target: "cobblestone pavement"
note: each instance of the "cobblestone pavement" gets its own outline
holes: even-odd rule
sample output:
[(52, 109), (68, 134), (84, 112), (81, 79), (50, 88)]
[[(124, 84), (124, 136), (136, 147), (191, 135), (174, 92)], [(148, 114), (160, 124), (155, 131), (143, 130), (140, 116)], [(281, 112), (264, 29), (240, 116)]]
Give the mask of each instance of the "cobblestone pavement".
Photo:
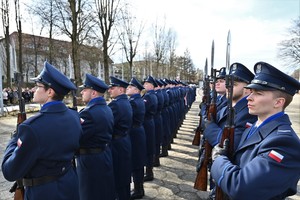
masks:
[[(197, 147), (192, 145), (193, 134), (199, 120), (198, 114), (199, 110), (198, 106), (200, 97), (197, 97), (197, 101), (193, 104), (184, 121), (172, 145), (172, 150), (169, 151), (169, 157), (160, 158), (161, 167), (154, 167), (154, 174), (155, 178), (153, 181), (144, 183), (145, 191), (145, 197), (142, 199), (163, 200), (204, 200), (208, 198), (208, 193), (195, 190), (193, 186), (196, 175), (195, 167), (197, 160)], [(0, 118), (0, 159), (2, 163), (3, 152), (10, 137), (10, 133), (14, 130), (16, 122), (16, 117), (7, 116)], [(293, 123), (293, 127), (298, 134), (300, 133), (300, 95), (296, 95), (292, 103), (287, 110)], [(12, 200), (12, 195), (8, 191), (12, 184), (12, 183), (6, 181), (3, 177), (1, 169), (0, 170), (0, 200)], [(298, 184), (298, 194), (286, 199), (290, 200), (300, 200), (300, 181)]]

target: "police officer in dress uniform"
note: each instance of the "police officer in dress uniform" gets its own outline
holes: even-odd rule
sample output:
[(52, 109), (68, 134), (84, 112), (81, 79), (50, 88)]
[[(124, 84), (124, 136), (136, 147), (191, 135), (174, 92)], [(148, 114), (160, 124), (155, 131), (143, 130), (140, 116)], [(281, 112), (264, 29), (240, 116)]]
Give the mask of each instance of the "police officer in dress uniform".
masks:
[[(232, 102), (234, 109), (235, 114), (234, 121), (235, 128), (234, 135), (234, 149), (236, 149), (239, 143), (241, 136), (245, 129), (252, 125), (257, 119), (257, 116), (249, 114), (247, 104), (248, 103), (247, 98), (250, 93), (250, 89), (243, 88), (248, 85), (254, 77), (254, 74), (246, 67), (240, 63), (233, 63), (230, 67), (229, 73), (234, 76), (233, 97)], [(206, 121), (205, 130), (203, 134), (209, 143), (214, 146), (220, 142), (222, 137), (223, 129), (226, 123), (227, 117), (228, 115), (227, 110), (228, 106), (224, 106), (217, 114), (217, 118), (216, 121)]]
[(226, 73), (226, 69), (227, 68), (224, 67), (220, 68), (219, 73), (216, 77), (215, 89), (217, 93), (217, 101), (216, 99), (217, 112), (227, 105), (226, 91), (226, 87), (225, 85), (226, 81), (225, 80)]
[(126, 94), (126, 90), (128, 83), (115, 77), (110, 76), (110, 86), (108, 90), (111, 98), (114, 98), (108, 105), (111, 109), (113, 113), (114, 119), (114, 127), (112, 139), (112, 149), (114, 172), (115, 182), (117, 197), (120, 200), (126, 200), (130, 199), (130, 193), (131, 171), (131, 143), (130, 138), (128, 133), (132, 125), (132, 117), (133, 115), (131, 106), (129, 102)]
[[(216, 75), (215, 90), (217, 94), (217, 99), (215, 99), (217, 113), (223, 108), (227, 106), (226, 89), (226, 87), (225, 83), (226, 83), (225, 79), (226, 73), (226, 69), (227, 68), (223, 67), (222, 68), (221, 67), (217, 76)], [(203, 118), (201, 125), (202, 128), (205, 129), (205, 123), (204, 123), (207, 119), (207, 110), (209, 109), (206, 107), (210, 105), (202, 103), (198, 106), (200, 107), (200, 111), (199, 115), (202, 115), (202, 120)], [(210, 93), (212, 99), (213, 92), (211, 88)], [(210, 88), (211, 86), (212, 88), (212, 83), (210, 83)], [(217, 119), (213, 119), (214, 121)]]
[(84, 84), (79, 87), (83, 88), (81, 92), (82, 100), (87, 104), (85, 108), (80, 111), (80, 115), (83, 134), (80, 139), (80, 148), (77, 152), (77, 172), (79, 180), (79, 189), (80, 199), (88, 200), (99, 199), (99, 197), (104, 200), (111, 200), (115, 199), (115, 190), (112, 154), (110, 146), (112, 138), (114, 122), (114, 117), (110, 107), (109, 108), (103, 96), (108, 87), (103, 81), (89, 74), (86, 74), (86, 78)]
[(79, 146), (79, 139), (82, 133), (79, 116), (77, 112), (68, 108), (62, 101), (65, 95), (71, 90), (76, 90), (75, 85), (65, 76), (49, 63), (45, 62), (43, 70), (38, 77), (31, 79), (37, 83), (34, 95), (33, 102), (42, 104), (40, 112), (36, 115), (26, 120), (18, 126), (17, 132), (13, 136), (5, 151), (2, 166), (2, 171), (5, 178), (9, 181), (13, 181), (22, 179), (23, 184), (25, 187), (25, 199), (62, 200), (74, 200), (79, 199), (78, 188), (78, 180), (72, 161), (75, 152)]
[[(234, 150), (236, 149), (240, 141), (241, 136), (245, 129), (252, 125), (257, 119), (257, 116), (249, 114), (247, 104), (248, 103), (247, 98), (250, 93), (250, 89), (243, 88), (248, 85), (254, 77), (254, 74), (246, 67), (240, 63), (233, 63), (230, 67), (229, 74), (233, 76), (234, 80), (233, 88), (232, 101), (232, 105), (234, 109)], [(228, 106), (224, 106), (217, 114), (217, 118), (216, 121), (207, 121), (206, 119), (205, 125), (204, 136), (209, 143), (213, 146), (220, 143), (222, 136), (224, 127), (225, 127), (228, 115), (227, 110), (228, 112)], [(214, 198), (215, 192), (213, 189), (211, 192), (211, 198)], [(210, 185), (214, 188), (214, 183)]]
[(161, 146), (163, 138), (163, 125), (162, 112), (164, 104), (164, 97), (161, 88), (162, 84), (159, 79), (155, 79), (156, 85), (155, 89), (154, 87), (156, 97), (158, 101), (156, 114), (155, 114), (154, 118), (155, 128), (155, 145), (153, 166), (155, 167), (159, 167), (160, 166), (160, 162), (159, 158)]
[(154, 177), (153, 172), (153, 162), (155, 151), (155, 130), (154, 115), (156, 114), (158, 101), (154, 90), (156, 83), (153, 77), (149, 75), (144, 82), (143, 86), (145, 87), (146, 92), (143, 97), (143, 98), (145, 105), (146, 110), (144, 123), (144, 127), (146, 135), (147, 158), (146, 159), (146, 173), (144, 179), (144, 181), (152, 181)]
[(133, 113), (133, 119), (132, 126), (129, 132), (132, 148), (132, 176), (134, 184), (134, 188), (131, 194), (131, 199), (141, 199), (144, 195), (143, 179), (144, 175), (144, 168), (146, 161), (146, 140), (145, 131), (143, 126), (145, 114), (145, 104), (140, 94), (144, 87), (137, 79), (133, 77), (129, 83), (129, 85), (126, 90), (126, 94), (130, 97), (129, 101), (131, 105)]
[(163, 95), (164, 101), (163, 109), (162, 110), (163, 130), (162, 147), (160, 157), (164, 157), (168, 156), (168, 148), (170, 140), (171, 134), (170, 128), (170, 124), (169, 101), (169, 95), (167, 94), (167, 90), (166, 88), (167, 84), (164, 80), (160, 79), (161, 84), (162, 82), (161, 89)]
[(293, 99), (293, 95), (300, 89), (300, 83), (296, 80), (267, 63), (263, 62), (259, 62), (254, 65), (255, 76), (251, 83), (245, 87), (251, 89), (251, 94), (247, 97), (249, 112), (250, 114), (257, 115), (258, 119), (252, 127), (245, 130), (232, 160), (230, 161), (225, 153), (226, 146), (221, 149), (218, 144), (213, 150), (212, 158), (214, 159), (211, 170), (212, 177), (225, 193), (232, 199), (239, 199), (248, 200), (283, 199), (297, 192), (297, 184), (300, 174), (300, 140), (292, 128), (288, 115), (283, 112)]

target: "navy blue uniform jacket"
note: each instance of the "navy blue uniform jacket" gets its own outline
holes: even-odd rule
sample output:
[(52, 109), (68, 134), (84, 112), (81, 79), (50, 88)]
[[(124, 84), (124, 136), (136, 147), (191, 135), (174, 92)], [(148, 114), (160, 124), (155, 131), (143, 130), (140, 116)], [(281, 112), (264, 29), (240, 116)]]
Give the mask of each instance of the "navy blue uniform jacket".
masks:
[(300, 158), (299, 154), (300, 150), (300, 140), (291, 127), (291, 123), (287, 115), (284, 115), (269, 122), (264, 125), (250, 137), (246, 140), (250, 128), (245, 131), (241, 139), (241, 141), (235, 154), (233, 162), (230, 162), (226, 156), (218, 156), (212, 165), (211, 172), (212, 176), (216, 182), (231, 199), (255, 200), (284, 199), (286, 196), (295, 194), (297, 190), (297, 184), (300, 174)]
[(146, 140), (145, 131), (143, 126), (145, 114), (145, 105), (143, 99), (142, 99), (140, 94), (135, 94), (130, 97), (129, 101), (131, 105), (133, 113), (133, 120), (132, 127), (129, 132), (130, 138), (131, 138), (132, 152), (132, 169), (138, 169), (143, 168), (144, 165), (145, 167), (146, 157)]
[(123, 94), (118, 96), (114, 99), (108, 104), (111, 109), (113, 113), (114, 119), (114, 127), (113, 134), (116, 139), (113, 138), (112, 142), (112, 146), (113, 162), (114, 168), (115, 184), (117, 189), (121, 187), (127, 186), (127, 184), (130, 184), (131, 174), (131, 143), (130, 138), (128, 134), (130, 129), (132, 125), (132, 109), (127, 97), (127, 95)]
[[(234, 149), (236, 149), (239, 144), (242, 135), (246, 128), (247, 128), (257, 121), (257, 116), (251, 115), (249, 114), (247, 104), (248, 102), (245, 96), (244, 98), (237, 102), (237, 103), (234, 107), (234, 127), (235, 125), (234, 134)], [(208, 125), (204, 131), (204, 135), (208, 142), (213, 146), (221, 142), (222, 135), (224, 126), (226, 125), (227, 116), (228, 116), (227, 110), (227, 106), (221, 109), (217, 114), (217, 123), (213, 122)]]
[(70, 200), (79, 199), (78, 188), (78, 181), (76, 173), (74, 169), (70, 164), (75, 152), (79, 146), (79, 139), (82, 132), (78, 113), (73, 110), (68, 109), (63, 103), (59, 101), (46, 103), (41, 109), (40, 113), (28, 119), (19, 125), (18, 133), (9, 143), (5, 152), (2, 167), (4, 176), (7, 180), (12, 181), (23, 178), (36, 178), (46, 176), (58, 176), (64, 173), (58, 180), (41, 185), (30, 187), (26, 187), (25, 194), (25, 199), (45, 199), (53, 200), (68, 199)]
[[(156, 114), (157, 110), (158, 101), (156, 96), (154, 90), (151, 90), (146, 92), (143, 97), (145, 105), (146, 111), (145, 116), (144, 127), (146, 135), (147, 151), (147, 155), (150, 156), (154, 155), (155, 143), (155, 132), (154, 115)], [(152, 161), (148, 160), (147, 162), (153, 162), (153, 159)]]
[(98, 97), (91, 100), (84, 109), (80, 111), (81, 123), (83, 131), (83, 135), (80, 139), (80, 148), (84, 148), (88, 149), (95, 148), (100, 148), (104, 150), (96, 154), (88, 154), (78, 155), (77, 160), (77, 170), (79, 182), (80, 199), (95, 199), (99, 198), (99, 195), (104, 199), (110, 200), (115, 198), (114, 193), (115, 192), (114, 183), (113, 164), (111, 148), (109, 147), (112, 138), (114, 119), (111, 109), (107, 105), (105, 99), (101, 97)]

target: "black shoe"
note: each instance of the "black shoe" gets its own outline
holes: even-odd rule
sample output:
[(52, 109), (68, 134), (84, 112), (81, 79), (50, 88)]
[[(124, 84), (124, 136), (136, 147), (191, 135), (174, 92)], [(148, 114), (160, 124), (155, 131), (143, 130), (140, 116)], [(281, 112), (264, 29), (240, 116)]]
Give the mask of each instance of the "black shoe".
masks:
[(144, 177), (144, 182), (151, 181), (154, 179), (153, 170), (153, 168), (151, 167), (146, 167), (146, 175)]
[(152, 176), (146, 176), (148, 175), (144, 176), (144, 180), (143, 178), (144, 182), (153, 181), (154, 179), (154, 177)]
[(154, 158), (153, 165), (155, 167), (159, 167), (160, 165), (160, 163), (159, 156), (155, 156)]
[(162, 146), (162, 153), (158, 156), (163, 157), (167, 157), (168, 155), (168, 146)]
[(134, 188), (131, 192), (130, 200), (139, 199), (143, 198), (144, 194), (144, 192), (143, 183), (134, 183)]

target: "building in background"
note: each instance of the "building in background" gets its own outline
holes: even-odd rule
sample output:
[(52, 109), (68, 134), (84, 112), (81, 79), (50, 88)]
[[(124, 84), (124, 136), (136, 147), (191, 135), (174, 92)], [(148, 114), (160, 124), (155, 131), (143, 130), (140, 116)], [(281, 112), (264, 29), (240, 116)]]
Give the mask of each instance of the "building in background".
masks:
[[(67, 76), (70, 76), (70, 70), (72, 74), (71, 77), (74, 77), (74, 69), (70, 68), (71, 63), (70, 58), (72, 51), (72, 47), (71, 42), (67, 41), (52, 39), (52, 43), (50, 43), (50, 39), (45, 37), (33, 35), (22, 33), (22, 65), (24, 81), (25, 83), (29, 82), (30, 78), (35, 77), (39, 74), (43, 67), (43, 64), (46, 60), (56, 67)], [(80, 45), (80, 57), (81, 77), (84, 78), (86, 73), (90, 73), (103, 79), (104, 69), (102, 62), (103, 54), (100, 48), (93, 46), (84, 45)], [(11, 78), (13, 79), (14, 72), (18, 70), (17, 63), (19, 53), (18, 34), (17, 32), (13, 32), (10, 36), (10, 62)], [(6, 60), (5, 45), (4, 38), (0, 38), (0, 66), (2, 69), (2, 79), (4, 86), (7, 81), (7, 73)], [(52, 57), (49, 61), (50, 46), (51, 44), (53, 46)], [(111, 69), (113, 69), (113, 62), (110, 58)], [(110, 73), (111, 74), (115, 73), (112, 70)]]

